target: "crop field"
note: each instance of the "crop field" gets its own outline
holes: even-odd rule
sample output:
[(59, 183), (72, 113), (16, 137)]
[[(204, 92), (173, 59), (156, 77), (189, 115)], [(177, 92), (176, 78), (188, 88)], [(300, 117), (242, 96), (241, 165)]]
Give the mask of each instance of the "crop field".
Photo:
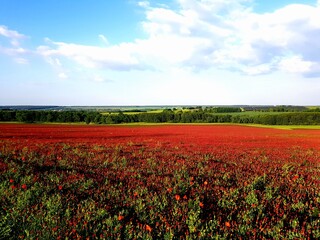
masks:
[(0, 239), (320, 239), (320, 129), (278, 129), (231, 125), (161, 125), (129, 126), (65, 125), (0, 124)]

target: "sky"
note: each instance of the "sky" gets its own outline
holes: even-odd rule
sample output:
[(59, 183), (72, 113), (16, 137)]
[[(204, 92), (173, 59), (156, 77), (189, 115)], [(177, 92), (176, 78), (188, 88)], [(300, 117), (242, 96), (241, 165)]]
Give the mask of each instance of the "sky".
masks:
[(0, 105), (64, 105), (71, 106), (152, 105), (320, 105), (320, 0), (302, 0), (298, 1), (280, 0), (276, 1), (254, 0), (116, 0), (0, 0)]

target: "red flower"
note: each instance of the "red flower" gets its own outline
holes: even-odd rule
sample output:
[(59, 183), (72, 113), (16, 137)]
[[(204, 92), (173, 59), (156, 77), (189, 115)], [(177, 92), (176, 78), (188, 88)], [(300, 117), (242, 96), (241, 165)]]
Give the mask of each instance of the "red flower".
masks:
[(152, 228), (148, 225), (145, 226), (146, 230), (147, 231), (151, 232), (152, 230)]
[(300, 176), (296, 175), (292, 178), (292, 181), (296, 181), (299, 177)]
[(120, 221), (124, 219), (124, 216), (120, 215), (119, 214), (118, 219)]
[(230, 226), (231, 228), (231, 226), (230, 222), (225, 222), (225, 226), (229, 228)]
[(58, 187), (59, 190), (62, 190), (63, 188), (60, 184)]
[(175, 198), (178, 202), (180, 200), (180, 196), (179, 195), (175, 195)]
[(205, 205), (201, 202), (200, 201), (199, 205), (202, 209), (204, 206)]
[(9, 182), (12, 183), (15, 181), (12, 179), (10, 179)]
[(13, 185), (11, 185), (11, 189), (15, 189), (16, 187)]
[(27, 185), (25, 184), (24, 184), (20, 187), (25, 190), (27, 189)]

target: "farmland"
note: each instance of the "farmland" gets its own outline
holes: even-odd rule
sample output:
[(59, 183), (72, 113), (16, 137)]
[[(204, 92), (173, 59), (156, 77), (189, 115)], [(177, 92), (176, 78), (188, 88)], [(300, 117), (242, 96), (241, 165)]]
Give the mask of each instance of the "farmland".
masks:
[(320, 129), (276, 129), (234, 125), (167, 125), (127, 126), (7, 124), (0, 124), (0, 238), (17, 239), (214, 239), (272, 239), (276, 238), (297, 239), (320, 239)]

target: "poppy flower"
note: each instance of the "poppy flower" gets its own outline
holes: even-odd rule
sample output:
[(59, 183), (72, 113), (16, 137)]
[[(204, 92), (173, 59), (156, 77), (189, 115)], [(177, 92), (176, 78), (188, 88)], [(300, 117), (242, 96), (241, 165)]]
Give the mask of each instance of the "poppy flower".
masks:
[(118, 218), (119, 222), (120, 221), (124, 219), (124, 216), (123, 215), (119, 215)]
[(10, 179), (9, 182), (12, 183), (15, 181), (12, 179)]
[(145, 228), (147, 229), (145, 230), (151, 232), (152, 230), (152, 228), (148, 225), (147, 224)]
[(25, 190), (27, 189), (27, 185), (25, 184), (24, 184), (20, 187)]
[(179, 195), (175, 195), (175, 198), (178, 202), (180, 200), (180, 196)]
[(230, 226), (231, 228), (231, 226), (230, 222), (225, 222), (225, 226), (229, 228)]
[(300, 176), (296, 175), (292, 178), (292, 181), (296, 181), (299, 177)]

